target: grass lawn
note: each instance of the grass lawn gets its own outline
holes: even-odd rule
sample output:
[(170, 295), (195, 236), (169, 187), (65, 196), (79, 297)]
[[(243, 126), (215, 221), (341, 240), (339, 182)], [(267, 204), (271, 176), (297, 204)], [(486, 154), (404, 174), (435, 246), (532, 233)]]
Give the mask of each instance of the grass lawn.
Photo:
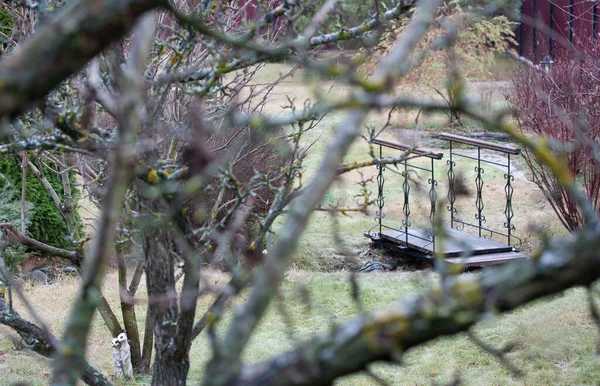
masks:
[[(589, 315), (585, 293), (580, 289), (572, 289), (562, 295), (536, 302), (500, 318), (489, 314), (489, 321), (475, 328), (476, 335), (497, 349), (511, 343), (508, 357), (525, 375), (518, 379), (463, 335), (438, 340), (407, 353), (401, 365), (375, 364), (370, 369), (384, 380), (395, 385), (424, 385), (449, 383), (458, 375), (467, 384), (496, 385), (597, 384), (600, 379), (600, 360), (596, 353), (598, 332)], [(299, 341), (315, 333), (327, 331), (327, 326), (354, 317), (358, 311), (350, 296), (350, 285), (347, 272), (322, 272), (334, 262), (332, 250), (365, 248), (369, 241), (361, 235), (375, 224), (373, 207), (370, 213), (338, 218), (337, 225), (327, 213), (314, 213), (296, 251), (296, 267), (290, 272), (282, 286), (280, 299), (271, 306), (244, 354), (248, 362), (261, 361), (292, 347)], [(513, 165), (520, 174), (515, 181), (514, 207), (517, 235), (523, 239), (525, 252), (532, 253), (539, 244), (539, 230), (551, 236), (564, 234), (541, 192), (527, 177), (523, 164), (517, 159)], [(361, 274), (359, 278), (365, 311), (375, 310), (436, 285), (437, 275), (429, 271)], [(48, 361), (27, 350), (16, 350), (13, 345), (14, 332), (0, 325), (0, 386), (22, 381), (35, 385), (46, 385), (51, 368)], [(25, 293), (55, 334), (60, 336), (79, 283), (76, 278), (66, 278), (48, 286), (24, 286)], [(401, 140), (418, 138), (420, 145), (436, 147), (447, 155), (447, 150), (430, 140), (430, 134), (447, 130), (443, 115), (422, 116), (419, 124), (414, 123), (415, 114), (401, 111), (392, 116), (392, 124), (395, 129), (384, 134), (387, 138)], [(488, 226), (502, 226), (504, 205), (504, 170), (486, 166), (484, 199)], [(100, 317), (96, 315), (87, 352), (88, 361), (100, 368), (104, 374), (112, 374), (110, 336)], [(301, 75), (284, 80), (275, 90), (269, 100), (267, 111), (277, 113), (286, 95), (294, 95), (299, 105), (312, 95), (311, 87), (304, 87)], [(358, 192), (359, 173), (351, 172), (337, 180), (324, 199), (325, 205), (352, 205)], [(402, 215), (401, 177), (389, 172), (386, 176), (386, 221), (398, 224)], [(412, 187), (412, 214), (416, 226), (420, 218), (425, 222), (428, 213), (427, 176), (421, 173)], [(200, 380), (211, 349), (204, 334), (192, 345), (190, 385)], [(331, 138), (344, 114), (336, 113), (326, 116), (319, 126), (304, 137), (306, 141)], [(474, 216), (474, 185), (472, 179), (473, 163), (467, 161), (456, 166), (472, 186), (472, 193), (458, 205), (459, 213), (469, 218)], [(320, 158), (326, 151), (326, 140), (318, 140), (305, 161), (305, 183), (313, 177)], [(118, 297), (116, 272), (110, 270), (103, 291), (109, 302), (117, 311)], [(358, 139), (346, 157), (347, 162), (369, 159), (366, 143)], [(280, 64), (270, 64), (258, 74), (257, 83), (268, 82), (281, 71), (286, 71), (290, 67)], [(446, 156), (435, 168), (440, 199), (446, 197)], [(338, 385), (371, 385), (376, 382), (364, 374), (339, 379)], [(349, 90), (324, 80), (320, 85), (321, 91), (331, 89), (331, 98), (343, 97)], [(227, 282), (227, 277), (224, 273), (206, 272), (204, 277), (212, 284)], [(382, 126), (385, 116), (375, 113), (366, 122), (367, 126)], [(138, 323), (142, 332), (146, 309), (142, 302), (138, 308)], [(199, 299), (198, 316), (206, 310), (212, 299), (205, 297)], [(502, 106), (502, 99), (496, 91), (488, 105)], [(337, 244), (332, 231), (336, 226), (342, 238), (343, 246)], [(375, 167), (363, 170), (364, 178), (374, 177)], [(17, 311), (32, 320), (21, 304), (17, 301)], [(137, 296), (143, 300), (147, 292), (142, 284)], [(472, 86), (476, 97), (480, 92), (481, 84)], [(218, 332), (222, 333), (229, 319), (228, 314)], [(136, 384), (147, 384), (150, 379), (141, 377)], [(303, 293), (310, 293), (308, 304)], [(392, 151), (386, 151), (385, 155), (398, 155)], [(235, 304), (245, 301), (242, 295)], [(370, 190), (376, 194), (374, 183)]]
[[(458, 374), (466, 384), (483, 385), (525, 384), (532, 385), (561, 384), (596, 384), (600, 376), (599, 358), (595, 351), (599, 332), (589, 316), (586, 294), (582, 289), (573, 289), (553, 298), (541, 300), (501, 317), (489, 316), (489, 321), (478, 326), (475, 330), (477, 336), (496, 348), (512, 345), (507, 358), (525, 374), (522, 378), (515, 377), (491, 356), (480, 349), (464, 335), (441, 339), (411, 351), (405, 355), (402, 365), (375, 364), (371, 368), (377, 375), (394, 385), (423, 385), (448, 383)], [(315, 333), (326, 331), (329, 324), (342, 322), (355, 316), (358, 311), (350, 296), (350, 286), (347, 273), (323, 273), (292, 270), (283, 285), (280, 300), (272, 305), (252, 339), (244, 355), (248, 362), (262, 361), (290, 348), (299, 341)], [(437, 277), (432, 271), (361, 274), (359, 280), (365, 311), (383, 308), (391, 303), (436, 285)], [(47, 375), (51, 369), (48, 361), (27, 350), (16, 351), (10, 338), (14, 333), (3, 327), (0, 331), (0, 385), (7, 385), (23, 380), (33, 385), (47, 385)], [(26, 293), (54, 332), (59, 335), (64, 324), (67, 305), (76, 294), (78, 279), (68, 278), (49, 286), (25, 287)], [(107, 374), (112, 372), (110, 337), (100, 318), (95, 317), (87, 355), (89, 360)], [(210, 351), (205, 335), (201, 335), (193, 344), (191, 354), (190, 385), (200, 380)], [(337, 385), (370, 385), (375, 382), (366, 375), (354, 375), (338, 380)], [(106, 284), (104, 292), (111, 304), (116, 305), (118, 298), (116, 288)], [(214, 282), (225, 282), (226, 276), (221, 273), (210, 272), (206, 278)], [(210, 299), (202, 298), (198, 307), (199, 313), (205, 310)], [(140, 307), (138, 316), (141, 329), (146, 307)], [(106, 281), (114, 286), (117, 273), (111, 272)], [(136, 384), (146, 384), (149, 379), (141, 377)], [(301, 294), (309, 293), (309, 304)], [(140, 288), (140, 297), (145, 296), (145, 288)], [(228, 316), (219, 332), (227, 325)], [(286, 314), (292, 322), (286, 323)]]

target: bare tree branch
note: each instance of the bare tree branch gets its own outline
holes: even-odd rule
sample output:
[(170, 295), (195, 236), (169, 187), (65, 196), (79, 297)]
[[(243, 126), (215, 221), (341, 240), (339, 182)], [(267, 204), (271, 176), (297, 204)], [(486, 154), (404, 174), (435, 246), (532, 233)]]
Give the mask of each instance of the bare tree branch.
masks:
[[(0, 323), (15, 329), (19, 335), (25, 342), (28, 348), (45, 357), (52, 358), (55, 354), (57, 350), (56, 346), (51, 342), (58, 342), (54, 336), (48, 334), (35, 325), (23, 319), (17, 313), (8, 313), (0, 312)], [(90, 364), (84, 361), (85, 370), (80, 378), (88, 385), (95, 386), (111, 386), (110, 382), (106, 377)]]
[[(29, 108), (34, 103), (46, 95), (66, 78), (79, 71), (83, 66), (112, 42), (121, 37), (132, 27), (140, 14), (165, 4), (162, 0), (125, 0), (117, 2), (104, 0), (81, 0), (69, 3), (60, 9), (56, 16), (45, 22), (34, 35), (20, 46), (10, 55), (0, 62), (0, 117), (13, 117)], [(44, 63), (44, 65), (31, 66), (30, 63)]]
[[(162, 77), (156, 82), (160, 84), (171, 81), (184, 82), (192, 82), (210, 78), (252, 66), (269, 58), (268, 54), (260, 55), (247, 55), (232, 60), (218, 68), (205, 68), (188, 71), (180, 74), (169, 74)], [(380, 20), (373, 18), (359, 25), (346, 29), (326, 34), (310, 37), (309, 42), (311, 48), (315, 48), (327, 44), (331, 44), (359, 37), (374, 29), (380, 24)], [(404, 1), (399, 1), (397, 5), (383, 14), (382, 19), (385, 21), (390, 21), (398, 18), (414, 8), (417, 0), (408, 0)], [(282, 51), (281, 55), (290, 55), (294, 53), (294, 48), (299, 45), (303, 49), (304, 39), (301, 38), (289, 47), (290, 51)]]
[(22, 152), (21, 156), (22, 156), (21, 168), (22, 170), (22, 177), (21, 200), (21, 233), (25, 235), (26, 229), (26, 196), (27, 188), (26, 190), (27, 176), (27, 165), (28, 161), (26, 152)]
[(68, 259), (77, 265), (81, 265), (81, 255), (76, 251), (70, 251), (55, 247), (41, 242), (31, 238), (23, 234), (10, 223), (0, 223), (0, 229), (3, 229), (7, 234), (9, 238), (9, 242), (12, 244), (22, 245), (34, 250), (53, 256), (62, 257)]
[(154, 29), (154, 13), (149, 13), (138, 21), (138, 28), (134, 36), (134, 49), (130, 56), (127, 83), (121, 98), (122, 110), (119, 115), (120, 125), (119, 133), (121, 144), (116, 149), (110, 178), (107, 183), (107, 193), (103, 200), (103, 205), (97, 233), (93, 241), (91, 252), (85, 262), (80, 293), (73, 304), (62, 342), (63, 348), (57, 355), (51, 384), (73, 384), (84, 370), (84, 357), (92, 316), (101, 298), (100, 289), (103, 277), (103, 267), (111, 249), (106, 247), (114, 244), (116, 223), (121, 216), (124, 195), (130, 183), (136, 159), (135, 140), (141, 129), (141, 119), (143, 83), (143, 73)]
[(365, 369), (368, 364), (377, 361), (392, 361), (397, 355), (436, 338), (465, 331), (492, 312), (504, 312), (512, 310), (533, 300), (565, 290), (574, 286), (586, 286), (600, 278), (600, 228), (585, 230), (564, 240), (557, 240), (538, 257), (486, 270), (479, 277), (469, 276), (448, 277), (448, 293), (436, 290), (417, 296), (375, 313), (362, 316), (317, 336), (294, 349), (270, 361), (245, 367), (238, 378), (229, 384), (235, 385), (273, 385), (277, 384), (312, 385), (328, 385), (337, 377)]
[[(280, 280), (292, 262), (293, 251), (313, 209), (317, 206), (337, 174), (337, 168), (342, 162), (344, 155), (358, 134), (363, 121), (367, 114), (367, 110), (351, 110), (344, 120), (330, 145), (322, 162), (306, 192), (294, 201), (277, 243), (266, 259), (264, 269), (260, 271), (254, 283), (252, 292), (247, 303), (236, 312), (231, 325), (223, 341), (207, 366), (207, 375), (204, 380), (205, 384), (216, 385), (225, 385), (235, 378), (241, 369), (240, 355), (275, 293)], [(433, 14), (441, 2), (437, 0), (424, 0), (411, 23), (397, 41), (396, 45), (389, 55), (382, 61), (373, 78), (375, 84), (380, 84), (383, 90), (389, 77), (398, 75), (403, 71), (399, 65), (409, 58), (413, 48), (426, 32), (433, 19)]]

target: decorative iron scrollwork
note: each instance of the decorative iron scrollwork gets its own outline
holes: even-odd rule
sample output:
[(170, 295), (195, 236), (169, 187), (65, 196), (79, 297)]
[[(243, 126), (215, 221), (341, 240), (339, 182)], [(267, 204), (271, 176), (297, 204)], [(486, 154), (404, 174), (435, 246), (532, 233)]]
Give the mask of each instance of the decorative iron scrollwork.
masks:
[(404, 228), (405, 236), (405, 240), (408, 245), (408, 229), (411, 225), (411, 222), (409, 221), (410, 211), (409, 197), (410, 191), (410, 186), (409, 181), (410, 177), (408, 172), (406, 160), (404, 163), (404, 170), (403, 174), (404, 178), (404, 181), (402, 185), (404, 196), (403, 209), (404, 219), (402, 220), (402, 224)]
[(436, 180), (432, 178), (428, 178), (428, 184), (432, 186), (431, 187), (429, 191), (429, 195), (431, 207), (430, 212), (430, 221), (433, 227), (434, 224), (435, 226), (436, 203), (437, 199), (437, 193), (436, 188), (438, 184), (437, 180)]
[(453, 158), (453, 144), (451, 140), (449, 143), (449, 160), (446, 162), (449, 167), (448, 173), (447, 173), (449, 185), (448, 190), (448, 195), (447, 195), (449, 206), (448, 204), (447, 209), (450, 213), (450, 228), (455, 228), (454, 223), (455, 215), (457, 211), (454, 205), (456, 200), (455, 187), (456, 179), (456, 175), (454, 171), (456, 164)]
[(512, 219), (514, 216), (512, 205), (512, 198), (514, 190), (512, 186), (512, 181), (514, 181), (514, 175), (504, 174), (504, 177), (507, 181), (504, 189), (506, 197), (506, 204), (505, 208), (504, 213), (506, 220), (504, 227), (508, 229), (509, 232), (516, 229), (512, 223)]
[(377, 165), (378, 173), (377, 178), (378, 192), (378, 196), (376, 201), (378, 208), (376, 212), (376, 219), (379, 224), (379, 233), (383, 232), (382, 231), (382, 220), (385, 216), (383, 209), (385, 204), (384, 193), (384, 185), (385, 181), (383, 172), (385, 171), (386, 167), (385, 165)]
[(454, 171), (454, 168), (456, 164), (455, 161), (447, 160), (446, 164), (450, 167), (447, 174), (449, 186), (448, 187), (448, 192), (447, 196), (449, 205), (447, 206), (447, 210), (451, 212), (451, 214), (456, 213), (456, 209), (454, 208), (454, 204), (456, 200), (455, 191), (455, 185), (456, 175)]
[(432, 229), (431, 237), (433, 249), (434, 252), (436, 250), (435, 229), (435, 224), (437, 193), (436, 188), (438, 183), (435, 179), (435, 175), (434, 162), (431, 158), (431, 178), (428, 179), (428, 183), (432, 186), (429, 191), (430, 205), (430, 221)]
[(490, 230), (488, 230), (489, 234), (487, 234), (483, 235), (483, 238), (489, 240), (491, 240), (493, 236), (494, 233)]
[[(512, 184), (514, 177), (511, 173), (510, 155), (508, 155), (507, 169), (507, 173), (503, 175), (505, 180), (506, 180), (506, 184), (504, 189), (506, 198), (506, 204), (505, 208), (504, 213), (506, 220), (504, 223), (504, 227), (508, 230), (507, 231), (508, 244), (513, 246), (513, 250), (519, 251), (522, 245), (522, 240), (519, 238), (513, 235), (513, 233), (516, 229), (512, 222), (514, 216), (514, 212), (512, 206), (512, 199), (514, 191)], [(511, 239), (516, 239), (519, 241), (513, 245), (511, 243)]]
[(478, 155), (478, 165), (474, 169), (477, 174), (475, 181), (476, 189), (476, 200), (475, 204), (477, 211), (475, 215), (475, 219), (477, 219), (479, 223), (479, 237), (482, 237), (481, 229), (486, 220), (483, 214), (484, 205), (482, 193), (484, 184), (482, 176), (484, 173), (484, 169), (480, 165), (480, 158)]

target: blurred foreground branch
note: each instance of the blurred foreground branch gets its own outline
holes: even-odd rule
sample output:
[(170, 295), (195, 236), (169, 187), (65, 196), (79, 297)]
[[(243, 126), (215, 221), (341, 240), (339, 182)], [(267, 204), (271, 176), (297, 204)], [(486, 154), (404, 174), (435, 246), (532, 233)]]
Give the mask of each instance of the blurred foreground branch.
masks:
[(600, 227), (596, 226), (572, 235), (568, 239), (555, 241), (540, 255), (528, 260), (486, 270), (479, 276), (449, 276), (445, 292), (437, 289), (401, 302), (384, 310), (356, 318), (315, 337), (294, 349), (269, 361), (245, 367), (231, 385), (327, 385), (340, 376), (364, 370), (368, 364), (377, 361), (395, 361), (409, 349), (440, 337), (465, 331), (488, 315), (512, 310), (531, 301), (577, 286), (587, 286), (600, 278)]
[[(121, 1), (91, 0), (71, 1), (60, 9), (57, 15), (43, 24), (37, 32), (8, 57), (0, 62), (0, 118), (5, 117), (12, 118), (25, 111), (34, 103), (46, 95), (62, 81), (78, 71), (112, 42), (122, 37), (135, 23), (138, 16), (145, 12), (161, 5), (162, 0), (127, 0)], [(41, 64), (31, 66), (31, 63)]]
[[(0, 323), (5, 325), (14, 329), (24, 341), (28, 348), (45, 357), (52, 358), (56, 352), (56, 345), (52, 342), (57, 342), (56, 337), (46, 334), (42, 329), (20, 317), (16, 312), (10, 313), (4, 312), (0, 312)], [(108, 386), (112, 384), (106, 377), (90, 364), (85, 362), (85, 369), (81, 378), (87, 385), (96, 386)]]

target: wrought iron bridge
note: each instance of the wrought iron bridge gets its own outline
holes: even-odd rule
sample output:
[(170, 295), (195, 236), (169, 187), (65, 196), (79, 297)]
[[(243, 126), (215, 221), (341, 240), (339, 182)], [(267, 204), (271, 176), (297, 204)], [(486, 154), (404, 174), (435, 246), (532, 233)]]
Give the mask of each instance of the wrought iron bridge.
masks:
[[(449, 158), (446, 162), (448, 185), (446, 210), (450, 213), (449, 223), (442, 227), (437, 209), (441, 207), (438, 198), (438, 182), (435, 178), (435, 165), (445, 157), (443, 153), (421, 148), (416, 148), (381, 138), (375, 138), (372, 143), (379, 146), (379, 156), (383, 159), (383, 148), (387, 148), (409, 152), (410, 156), (399, 164), (399, 171), (389, 168), (394, 173), (400, 174), (402, 182), (402, 216), (393, 223), (385, 219), (385, 183), (384, 172), (388, 169), (385, 165), (377, 165), (377, 182), (378, 188), (376, 224), (364, 234), (374, 242), (394, 244), (408, 254), (429, 258), (440, 256), (447, 262), (452, 264), (459, 263), (468, 267), (498, 264), (529, 257), (520, 253), (521, 239), (514, 234), (515, 228), (513, 221), (514, 214), (512, 204), (514, 190), (513, 186), (514, 176), (511, 172), (511, 156), (520, 156), (520, 149), (510, 146), (503, 145), (452, 134), (440, 134), (438, 138), (448, 142)], [(486, 224), (485, 205), (483, 194), (485, 168), (487, 164), (505, 171), (503, 225), (502, 229), (496, 229)], [(411, 183), (413, 171), (426, 172), (428, 185), (429, 217), (427, 227), (412, 227), (411, 218)], [(470, 220), (460, 214), (457, 208), (457, 199), (463, 199), (464, 181), (457, 179), (457, 171), (456, 164), (459, 159), (467, 159), (475, 163), (474, 172), (475, 197), (474, 204), (474, 217)], [(482, 156), (482, 150), (502, 155), (491, 159)], [(475, 149), (476, 154), (464, 152), (463, 148)], [(426, 162), (416, 163), (415, 160), (424, 160)], [(497, 157), (506, 162), (497, 162)]]

